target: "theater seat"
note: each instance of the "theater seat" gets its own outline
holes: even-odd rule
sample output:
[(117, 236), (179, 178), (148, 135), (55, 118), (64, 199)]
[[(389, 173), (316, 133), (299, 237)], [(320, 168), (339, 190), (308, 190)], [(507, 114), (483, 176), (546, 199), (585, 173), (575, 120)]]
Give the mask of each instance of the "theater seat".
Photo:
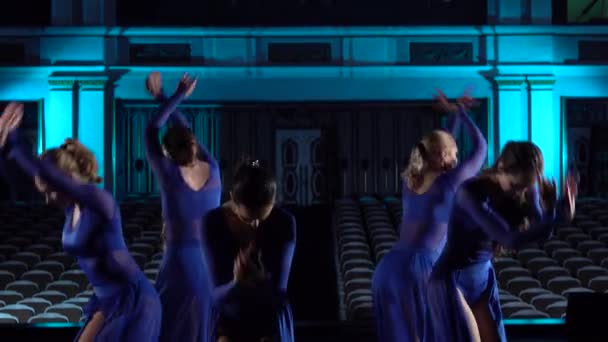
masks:
[(3, 290), (4, 291), (0, 291), (0, 301), (4, 302), (7, 305), (15, 304), (19, 301), (25, 298), (24, 297), (21, 293), (15, 291)]
[(17, 324), (19, 323), (19, 319), (11, 314), (0, 312), (0, 324)]
[(46, 312), (52, 313), (56, 313), (67, 317), (70, 322), (79, 322), (81, 318), (83, 313), (82, 309), (78, 306), (73, 304), (56, 304), (46, 309)]
[(553, 318), (560, 318), (566, 313), (567, 307), (567, 302), (565, 301), (559, 301), (561, 302), (557, 302), (550, 305), (546, 308), (546, 312)]
[(51, 306), (52, 304), (51, 302), (43, 298), (37, 297), (39, 298), (27, 298), (18, 302), (18, 304), (25, 305), (34, 309), (36, 314), (38, 314), (43, 313), (46, 309), (47, 308)]
[(63, 293), (68, 297), (75, 297), (80, 290), (79, 284), (72, 281), (64, 280), (61, 280), (52, 282), (47, 285), (46, 290), (51, 291), (57, 291)]
[(35, 310), (29, 306), (18, 304), (14, 304), (12, 305), (8, 305), (4, 307), (0, 308), (0, 313), (4, 313), (9, 314), (17, 318), (20, 323), (26, 323), (30, 317), (35, 316)]
[(53, 304), (57, 304), (62, 302), (66, 300), (68, 297), (67, 295), (61, 292), (55, 291), (43, 291), (39, 293), (38, 293), (33, 296), (35, 298), (41, 298), (45, 299), (49, 301)]
[(15, 281), (10, 283), (6, 285), (6, 290), (19, 292), (25, 297), (30, 297), (40, 291), (39, 286), (35, 283), (30, 281), (24, 280)]
[(30, 318), (28, 321), (29, 324), (42, 323), (69, 323), (69, 319), (67, 317), (57, 313), (51, 313), (47, 312), (45, 313), (39, 314)]
[(549, 318), (550, 316), (549, 314), (533, 309), (524, 309), (519, 311), (518, 311), (510, 315), (509, 318), (518, 319), (522, 319), (541, 318)]

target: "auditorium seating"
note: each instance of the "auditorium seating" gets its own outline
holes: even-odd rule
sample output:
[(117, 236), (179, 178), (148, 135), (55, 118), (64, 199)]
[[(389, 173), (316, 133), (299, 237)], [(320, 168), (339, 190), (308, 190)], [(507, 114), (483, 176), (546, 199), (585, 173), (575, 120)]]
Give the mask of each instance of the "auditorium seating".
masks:
[[(608, 200), (588, 198), (578, 200), (576, 217), (570, 225), (557, 227), (551, 240), (531, 244), (518, 251), (507, 252), (495, 258), (494, 263), (500, 290), (500, 298), (505, 318), (565, 318), (568, 295), (579, 292), (608, 292)], [(343, 318), (354, 320), (365, 320), (373, 317), (371, 290), (371, 282), (373, 271), (380, 260), (389, 250), (398, 237), (398, 227), (402, 212), (400, 199), (393, 197), (382, 198), (370, 196), (358, 198), (344, 198), (336, 202), (334, 220), (340, 286), (342, 305), (345, 312)]]
[[(61, 245), (61, 237), (64, 218), (61, 211), (42, 205), (20, 204), (0, 204), (0, 323), (80, 322), (84, 308), (93, 293), (84, 274), (75, 259), (64, 252)], [(151, 282), (155, 281), (161, 257), (161, 213), (159, 201), (132, 200), (120, 205), (125, 239), (131, 253), (140, 265)]]

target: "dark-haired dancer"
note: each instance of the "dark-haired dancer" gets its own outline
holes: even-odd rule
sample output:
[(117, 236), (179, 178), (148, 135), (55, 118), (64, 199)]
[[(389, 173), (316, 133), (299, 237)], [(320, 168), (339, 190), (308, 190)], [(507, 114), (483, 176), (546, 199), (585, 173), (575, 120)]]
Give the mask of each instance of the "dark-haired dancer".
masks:
[(204, 248), (207, 253), (212, 284), (215, 307), (218, 312), (218, 320), (214, 335), (217, 341), (239, 342), (244, 341), (293, 341), (293, 321), (287, 298), (287, 285), (295, 246), (296, 236), (295, 218), (289, 213), (275, 206), (276, 181), (267, 170), (263, 168), (256, 161), (242, 164), (235, 173), (231, 195), (231, 200), (221, 207), (210, 212), (204, 227)]
[[(558, 205), (555, 184), (542, 178), (544, 165), (542, 154), (537, 146), (529, 142), (510, 142), (505, 145), (501, 154), (492, 168), (462, 185), (457, 193), (450, 221), (447, 244), (433, 271), (429, 284), (425, 341), (507, 341), (502, 320), (497, 284), (491, 260), (495, 249), (494, 241), (508, 249), (515, 249), (528, 242), (548, 238), (557, 219), (570, 219), (574, 214), (574, 200), (576, 193), (576, 185), (571, 176), (567, 176), (563, 202)], [(528, 202), (533, 204), (529, 216), (531, 225), (522, 232), (518, 226), (512, 226), (495, 210), (505, 207), (504, 199), (519, 202), (524, 195), (528, 197)]]
[(27, 154), (17, 142), (16, 129), (20, 122), (23, 114), (23, 105), (12, 103), (5, 111), (6, 118), (0, 122), (0, 137), (6, 137), (5, 133), (9, 132), (8, 140), (0, 141), (0, 148), (4, 143), (10, 158), (14, 158), (19, 166), (35, 179), (38, 190), (45, 194), (48, 203), (65, 207), (66, 219), (63, 230), (62, 242), (65, 250), (76, 257), (95, 293), (85, 310), (86, 323), (77, 336), (76, 341), (145, 341), (154, 342), (158, 340), (161, 320), (161, 306), (158, 295), (129, 253), (123, 238), (119, 208), (110, 194), (96, 186), (102, 179), (97, 175), (98, 165), (92, 152), (75, 140), (67, 139), (61, 147), (49, 149), (42, 154), (39, 160)]
[(473, 150), (470, 156), (457, 166), (457, 146), (452, 136), (453, 128), (449, 127), (450, 133), (438, 130), (427, 135), (412, 151), (408, 167), (403, 174), (404, 181), (402, 198), (403, 204), (403, 216), (400, 228), (400, 239), (378, 265), (373, 278), (373, 293), (378, 339), (383, 342), (396, 341), (423, 341), (426, 300), (426, 285), (434, 263), (439, 255), (445, 239), (448, 220), (455, 192), (462, 182), (476, 174), (486, 160), (487, 144), (482, 134), (465, 111), (473, 100), (465, 94), (459, 101), (459, 105), (450, 105), (442, 92), (438, 97), (438, 107), (445, 112), (454, 113), (453, 124), (462, 121), (473, 142)]
[[(147, 88), (152, 95), (159, 100), (165, 100), (154, 118), (146, 127), (145, 142), (147, 158), (159, 182), (165, 228), (165, 251), (156, 282), (163, 308), (163, 318), (160, 341), (175, 342), (209, 341), (211, 323), (211, 302), (209, 284), (202, 246), (202, 233), (203, 215), (220, 204), (221, 184), (218, 164), (208, 151), (197, 142), (184, 117), (176, 109), (177, 105), (194, 91), (196, 81), (185, 75), (180, 81), (176, 91), (170, 99), (165, 99), (161, 89), (160, 73), (152, 73), (147, 80)], [(162, 147), (159, 141), (159, 130), (166, 122), (171, 114), (175, 124), (169, 127), (164, 137)]]

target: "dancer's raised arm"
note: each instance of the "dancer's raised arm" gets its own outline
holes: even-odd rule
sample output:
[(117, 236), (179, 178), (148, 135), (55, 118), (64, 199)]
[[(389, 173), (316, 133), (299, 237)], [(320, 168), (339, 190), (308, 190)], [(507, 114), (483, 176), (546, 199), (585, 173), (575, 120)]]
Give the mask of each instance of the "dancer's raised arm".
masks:
[[(160, 72), (153, 72), (148, 77), (146, 81), (146, 87), (148, 91), (158, 103), (164, 103), (169, 100), (166, 96), (162, 87), (162, 80)], [(168, 115), (173, 124), (184, 127), (191, 128), (189, 123), (184, 114), (176, 107), (173, 112)], [(197, 141), (200, 155), (204, 160), (213, 166), (220, 166), (215, 158), (209, 151), (205, 145)]]
[[(58, 169), (48, 160), (41, 160), (30, 155), (21, 145), (18, 140), (17, 129), (23, 115), (23, 104), (11, 104), (11, 108), (6, 110), (11, 119), (2, 121), (0, 131), (8, 131), (5, 147), (9, 157), (14, 159), (21, 169), (34, 179), (39, 179), (55, 191), (60, 192), (74, 201), (94, 211), (107, 221), (113, 217), (116, 206), (112, 198), (108, 193), (93, 184), (101, 182), (101, 178), (77, 180)], [(67, 139), (59, 148), (46, 151), (48, 158), (52, 158), (61, 150), (70, 155), (74, 155), (74, 160), (84, 148), (77, 140)], [(79, 164), (75, 168), (84, 167)], [(94, 168), (98, 167), (94, 163)]]
[(526, 243), (544, 238), (549, 238), (552, 232), (556, 220), (554, 207), (544, 210), (542, 217), (539, 221), (532, 223), (528, 230), (520, 231), (515, 227), (511, 227), (499, 214), (492, 210), (488, 204), (488, 199), (478, 193), (477, 189), (470, 184), (466, 184), (458, 190), (456, 200), (459, 206), (465, 210), (470, 218), (490, 236), (494, 240), (507, 248), (516, 249)]
[(158, 174), (163, 174), (162, 170), (167, 166), (168, 161), (165, 157), (159, 139), (159, 132), (161, 127), (165, 124), (169, 117), (175, 110), (181, 101), (191, 94), (196, 84), (196, 80), (189, 78), (186, 74), (180, 81), (174, 94), (161, 105), (153, 119), (147, 124), (145, 132), (144, 143), (147, 158), (154, 172)]

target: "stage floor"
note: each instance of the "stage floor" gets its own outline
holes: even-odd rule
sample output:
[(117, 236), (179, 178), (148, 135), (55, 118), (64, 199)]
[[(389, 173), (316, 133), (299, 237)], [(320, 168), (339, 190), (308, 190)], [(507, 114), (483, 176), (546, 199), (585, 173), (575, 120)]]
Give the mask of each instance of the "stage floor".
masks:
[[(373, 328), (368, 324), (363, 324), (336, 322), (296, 322), (296, 342), (371, 342), (375, 341)], [(51, 323), (46, 324), (26, 325), (0, 325), (0, 334), (2, 341), (21, 342), (32, 342), (36, 341), (55, 342), (72, 341), (81, 325), (76, 324)], [(506, 320), (506, 328), (509, 341), (522, 342), (542, 341), (547, 342), (557, 342), (567, 341), (564, 322), (561, 320), (543, 319), (539, 320)]]

